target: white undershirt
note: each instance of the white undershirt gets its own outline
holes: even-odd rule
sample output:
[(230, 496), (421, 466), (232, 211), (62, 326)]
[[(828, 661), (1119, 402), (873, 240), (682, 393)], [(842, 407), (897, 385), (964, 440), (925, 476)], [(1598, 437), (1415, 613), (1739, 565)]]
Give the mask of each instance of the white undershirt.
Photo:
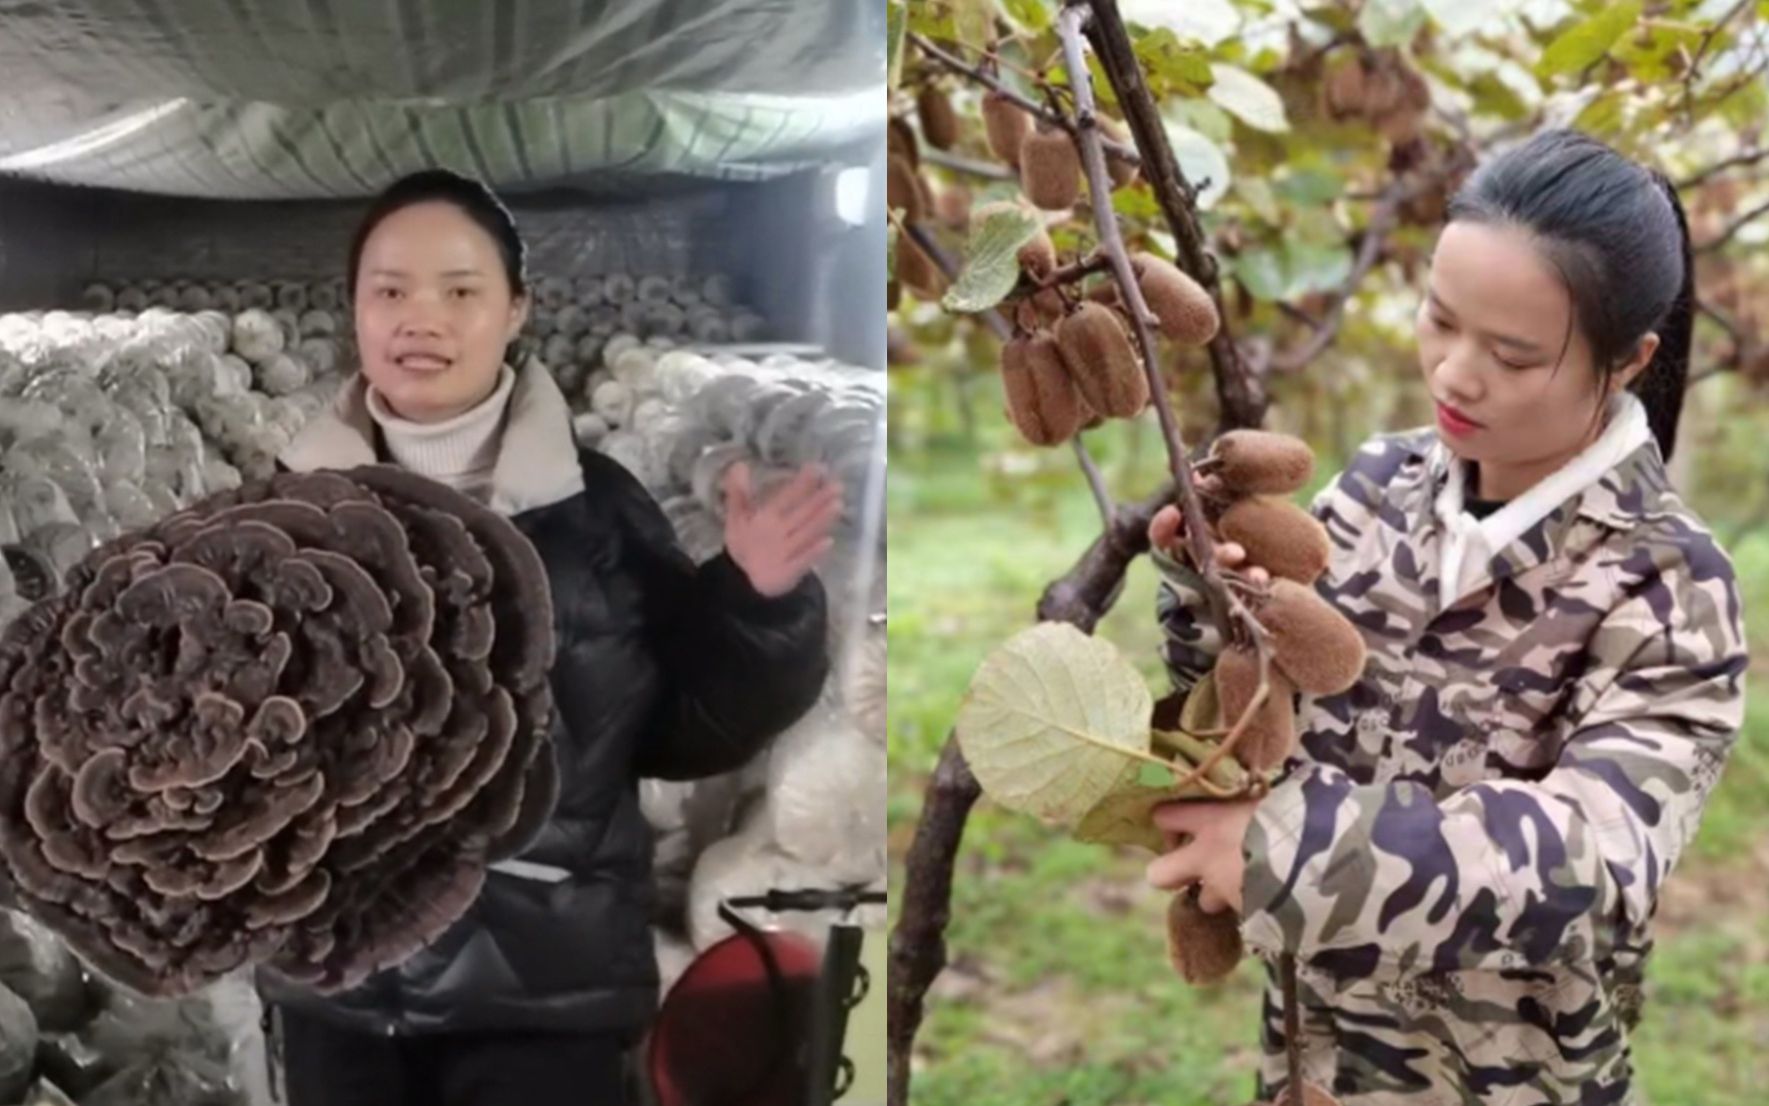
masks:
[(373, 386), (366, 391), (369, 414), (380, 427), (391, 459), (403, 468), (448, 485), (483, 502), (488, 499), (500, 447), (504, 413), (515, 385), (515, 373), (507, 366), (500, 368), (497, 387), (486, 399), (469, 410), (441, 422), (429, 423), (414, 422), (397, 415)]
[(1622, 391), (1609, 401), (1607, 426), (1597, 440), (1569, 462), (1482, 520), (1464, 512), (1465, 483), (1471, 471), (1468, 462), (1452, 458), (1449, 475), (1435, 502), (1437, 515), (1445, 530), (1440, 573), (1440, 609), (1445, 609), (1489, 581), (1491, 558), (1560, 505), (1592, 485), (1653, 437), (1645, 408), (1633, 393)]

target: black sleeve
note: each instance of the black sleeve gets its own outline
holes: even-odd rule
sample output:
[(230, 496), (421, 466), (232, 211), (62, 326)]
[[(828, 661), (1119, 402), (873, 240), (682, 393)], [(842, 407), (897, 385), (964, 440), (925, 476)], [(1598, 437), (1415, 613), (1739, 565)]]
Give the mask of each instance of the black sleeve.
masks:
[(818, 577), (810, 572), (790, 593), (771, 599), (756, 592), (739, 566), (724, 552), (697, 568), (677, 543), (672, 527), (650, 494), (617, 463), (598, 455), (585, 461), (586, 476), (602, 486), (589, 493), (613, 496), (627, 532), (630, 557), (645, 590), (650, 634), (664, 673), (665, 693), (653, 724), (638, 745), (636, 769), (640, 775), (674, 780), (698, 778), (733, 770), (752, 758), (770, 739), (799, 719), (818, 698), (828, 672), (826, 594)]

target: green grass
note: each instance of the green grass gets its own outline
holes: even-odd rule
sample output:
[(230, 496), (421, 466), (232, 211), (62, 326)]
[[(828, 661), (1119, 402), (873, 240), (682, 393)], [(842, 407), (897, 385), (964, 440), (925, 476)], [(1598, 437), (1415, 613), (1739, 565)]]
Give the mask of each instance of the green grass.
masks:
[[(1251, 1100), (1256, 1053), (1257, 969), (1249, 963), (1225, 986), (1209, 992), (1186, 987), (1167, 968), (1162, 941), (1165, 896), (1143, 884), (1141, 855), (1085, 846), (983, 802), (967, 825), (948, 936), (953, 963), (937, 986), (919, 1040), (913, 1099), (920, 1106), (1214, 1106)], [(1098, 516), (1064, 453), (1044, 456), (1045, 470), (997, 476), (976, 454), (956, 450), (892, 457), (890, 488), (890, 824), (897, 863), (913, 828), (925, 780), (975, 666), (992, 646), (1031, 622), (1040, 588), (1072, 562), (1098, 532)], [(1637, 1062), (1652, 1102), (1737, 1106), (1762, 1102), (1769, 1075), (1769, 852), (1769, 705), (1752, 701), (1739, 744), (1690, 854), (1667, 890), (1644, 1025), (1635, 1037)], [(1135, 658), (1156, 690), (1163, 688), (1153, 616), (1154, 573), (1139, 559), (1100, 634)], [(1769, 533), (1734, 548), (1756, 655), (1769, 658)], [(1159, 456), (1144, 456), (1136, 472), (1115, 475), (1124, 488), (1150, 488)], [(1106, 461), (1123, 460), (1125, 442), (1104, 442)]]

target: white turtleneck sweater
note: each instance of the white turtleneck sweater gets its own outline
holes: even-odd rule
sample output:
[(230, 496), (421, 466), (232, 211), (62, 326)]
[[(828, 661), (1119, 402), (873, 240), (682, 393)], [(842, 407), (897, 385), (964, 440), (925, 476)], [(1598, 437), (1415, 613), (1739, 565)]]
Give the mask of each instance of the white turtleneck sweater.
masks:
[(396, 414), (372, 385), (366, 395), (369, 414), (380, 427), (390, 458), (403, 468), (452, 487), (483, 502), (490, 497), (493, 472), (497, 462), (505, 413), (515, 384), (516, 374), (507, 366), (500, 368), (497, 386), (487, 398), (473, 408), (438, 423), (413, 422)]

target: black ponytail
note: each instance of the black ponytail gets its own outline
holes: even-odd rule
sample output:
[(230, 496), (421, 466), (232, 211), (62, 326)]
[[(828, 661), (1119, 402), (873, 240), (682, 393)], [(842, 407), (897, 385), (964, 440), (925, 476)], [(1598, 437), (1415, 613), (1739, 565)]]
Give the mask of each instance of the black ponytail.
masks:
[(1693, 254), (1685, 212), (1674, 184), (1662, 174), (1654, 172), (1653, 176), (1670, 206), (1680, 235), (1683, 276), (1681, 286), (1670, 308), (1655, 330), (1659, 337), (1659, 345), (1649, 365), (1629, 386), (1640, 399), (1647, 412), (1653, 435), (1665, 460), (1670, 460), (1676, 443), (1677, 429), (1684, 400), (1693, 339), (1695, 302)]
[(1649, 332), (1656, 332), (1660, 341), (1651, 362), (1629, 386), (1644, 406), (1661, 455), (1668, 461), (1674, 449), (1691, 351), (1694, 297), (1692, 255), (1686, 219), (1674, 187), (1662, 175), (1649, 171), (1598, 140), (1570, 129), (1545, 130), (1479, 167), (1450, 202), (1448, 220), (1520, 226), (1533, 236), (1547, 262), (1557, 270), (1573, 301), (1573, 322), (1588, 341), (1602, 385), (1607, 385)]

